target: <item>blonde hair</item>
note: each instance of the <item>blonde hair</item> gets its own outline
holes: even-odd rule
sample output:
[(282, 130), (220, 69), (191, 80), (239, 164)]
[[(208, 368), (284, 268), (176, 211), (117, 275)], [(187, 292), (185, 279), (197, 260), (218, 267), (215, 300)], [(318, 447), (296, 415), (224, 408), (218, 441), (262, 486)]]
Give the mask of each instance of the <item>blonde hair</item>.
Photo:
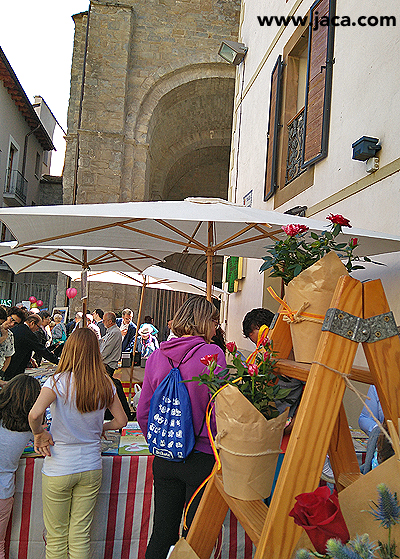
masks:
[(59, 323), (61, 322), (63, 318), (61, 314), (55, 314), (53, 318), (53, 319), (55, 323)]
[(91, 412), (111, 405), (114, 395), (112, 382), (107, 373), (100, 354), (98, 340), (93, 331), (88, 328), (82, 328), (74, 330), (65, 343), (57, 369), (55, 374), (63, 374), (68, 375), (67, 393), (66, 398), (71, 387), (71, 376), (73, 372), (73, 388), (75, 395), (76, 408), (82, 413)]
[(218, 311), (214, 305), (202, 296), (192, 296), (179, 308), (172, 321), (171, 329), (176, 336), (180, 337), (186, 335), (195, 335), (203, 337), (207, 343), (210, 343), (213, 333), (213, 321), (218, 319)]

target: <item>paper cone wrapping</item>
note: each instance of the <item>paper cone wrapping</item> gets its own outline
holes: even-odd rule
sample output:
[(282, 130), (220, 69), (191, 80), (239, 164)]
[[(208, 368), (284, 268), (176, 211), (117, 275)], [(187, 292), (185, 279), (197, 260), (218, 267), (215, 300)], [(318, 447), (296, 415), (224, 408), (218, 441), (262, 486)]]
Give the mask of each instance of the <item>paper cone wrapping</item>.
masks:
[(216, 441), (222, 466), (222, 473), (224, 489), (228, 495), (243, 500), (259, 500), (265, 498), (270, 495), (284, 427), (286, 422), (288, 411), (273, 419), (267, 421), (264, 417), (235, 386), (229, 385), (216, 396), (216, 412), (217, 434)]
[(174, 547), (172, 551), (168, 556), (167, 559), (199, 559), (198, 556), (184, 538), (180, 538), (180, 539)]
[[(304, 303), (311, 303), (304, 312), (319, 315), (324, 317), (331, 303), (332, 297), (339, 278), (344, 275), (348, 275), (347, 270), (335, 252), (330, 252), (309, 268), (303, 271), (288, 283), (285, 292), (285, 299), (292, 312), (298, 311)], [(322, 319), (320, 323), (305, 320), (295, 323), (290, 323), (290, 327), (293, 344), (295, 360), (299, 362), (312, 363), (321, 333)]]

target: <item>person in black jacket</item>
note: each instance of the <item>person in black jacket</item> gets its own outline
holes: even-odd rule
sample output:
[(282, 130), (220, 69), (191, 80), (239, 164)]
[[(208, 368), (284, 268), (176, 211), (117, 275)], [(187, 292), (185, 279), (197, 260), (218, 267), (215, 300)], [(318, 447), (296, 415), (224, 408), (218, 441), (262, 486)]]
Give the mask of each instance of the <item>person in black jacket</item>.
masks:
[(29, 363), (33, 351), (54, 364), (58, 364), (58, 358), (52, 353), (41, 343), (40, 343), (35, 335), (40, 326), (40, 318), (36, 315), (30, 315), (26, 318), (26, 314), (19, 308), (13, 307), (7, 312), (16, 325), (11, 330), (14, 336), (14, 346), (15, 352), (11, 359), (10, 363), (4, 374), (5, 380), (9, 380), (15, 376), (24, 372)]

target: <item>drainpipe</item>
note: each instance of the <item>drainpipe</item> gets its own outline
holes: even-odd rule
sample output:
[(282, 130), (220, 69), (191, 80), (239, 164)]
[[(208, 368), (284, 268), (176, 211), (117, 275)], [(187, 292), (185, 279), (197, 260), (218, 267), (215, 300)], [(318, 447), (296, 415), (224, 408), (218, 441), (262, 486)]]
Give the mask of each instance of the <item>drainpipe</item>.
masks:
[(28, 140), (30, 135), (36, 132), (41, 126), (41, 124), (40, 123), (37, 127), (26, 134), (24, 144), (24, 149), (23, 156), (22, 169), (21, 173), (24, 178), (25, 178), (26, 161), (27, 157)]

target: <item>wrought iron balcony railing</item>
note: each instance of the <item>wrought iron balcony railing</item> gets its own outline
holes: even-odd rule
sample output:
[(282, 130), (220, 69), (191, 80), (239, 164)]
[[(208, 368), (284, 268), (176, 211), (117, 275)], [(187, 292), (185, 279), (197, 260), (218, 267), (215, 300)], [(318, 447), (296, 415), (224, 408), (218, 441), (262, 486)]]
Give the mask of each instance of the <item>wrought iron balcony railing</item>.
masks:
[(4, 189), (4, 197), (6, 201), (8, 200), (17, 199), (22, 206), (26, 204), (28, 182), (18, 170), (12, 170), (8, 169), (7, 171), (5, 184)]
[(288, 122), (288, 146), (286, 166), (285, 186), (286, 185), (296, 178), (306, 170), (301, 168), (301, 162), (303, 145), (304, 123), (304, 107)]

